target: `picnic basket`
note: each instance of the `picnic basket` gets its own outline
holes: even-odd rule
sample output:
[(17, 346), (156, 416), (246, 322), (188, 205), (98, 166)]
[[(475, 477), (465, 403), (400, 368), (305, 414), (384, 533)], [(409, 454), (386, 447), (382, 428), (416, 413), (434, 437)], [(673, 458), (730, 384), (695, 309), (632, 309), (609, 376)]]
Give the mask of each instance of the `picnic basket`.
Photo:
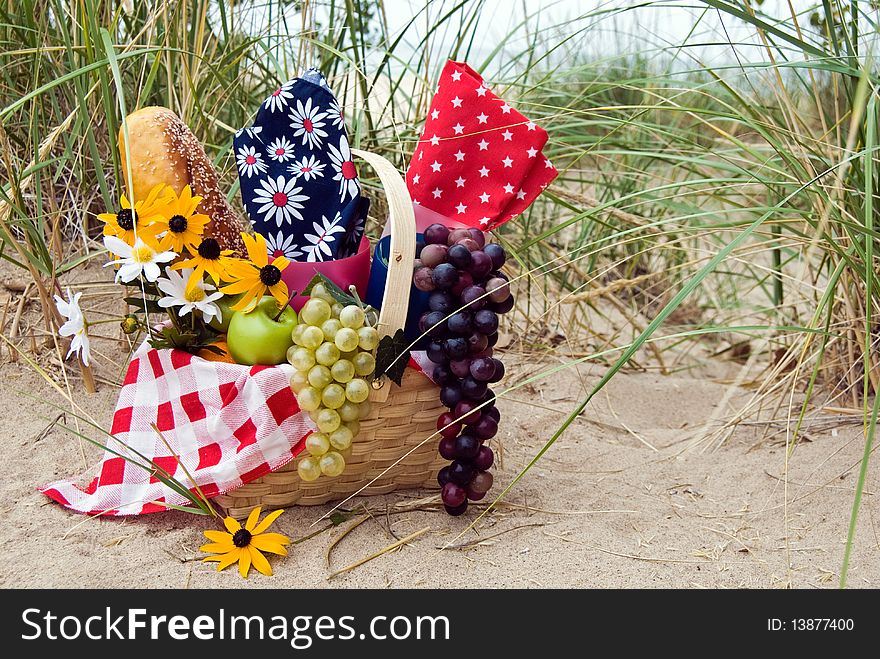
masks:
[[(385, 378), (376, 382), (370, 396), (371, 410), (360, 422), (360, 432), (353, 442), (344, 473), (334, 478), (323, 477), (311, 482), (303, 482), (296, 471), (297, 458), (277, 470), (214, 499), (232, 517), (245, 517), (257, 504), (269, 509), (300, 505), (316, 505), (344, 499), (354, 494), (365, 495), (388, 494), (398, 489), (437, 488), (436, 474), (445, 463), (437, 451), (436, 441), (428, 438), (435, 434), (437, 418), (445, 410), (439, 399), (438, 387), (422, 373), (407, 367), (400, 387)], [(406, 324), (412, 277), (412, 267), (416, 243), (416, 225), (412, 202), (403, 178), (390, 162), (378, 154), (352, 149), (352, 153), (375, 169), (388, 203), (391, 241), (386, 284), (379, 316), (378, 328), (380, 336), (392, 335)]]

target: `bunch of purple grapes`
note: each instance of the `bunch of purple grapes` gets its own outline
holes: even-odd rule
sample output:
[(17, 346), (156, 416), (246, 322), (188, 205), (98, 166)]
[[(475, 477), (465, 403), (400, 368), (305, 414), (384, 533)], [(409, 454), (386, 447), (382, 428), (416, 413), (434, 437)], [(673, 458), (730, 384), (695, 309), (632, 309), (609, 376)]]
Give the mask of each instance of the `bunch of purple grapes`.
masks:
[(490, 384), (499, 382), (505, 374), (503, 363), (492, 355), (498, 337), (499, 314), (508, 313), (515, 306), (508, 279), (500, 270), (506, 259), (506, 253), (500, 245), (486, 243), (485, 234), (477, 228), (451, 229), (440, 223), (429, 226), (424, 232), (425, 242), (416, 261), (413, 280), (419, 290), (429, 292), (428, 310), (420, 318), (419, 330), (428, 336), (427, 356), (434, 365), (433, 379), (440, 385), (440, 400), (449, 410), (438, 417), (437, 427), (442, 437), (438, 453), (452, 463), (439, 471), (438, 480), (445, 509), (452, 516), (466, 512), (468, 502), (483, 499), (494, 482), (489, 470), (494, 461), (493, 451), (482, 443), (496, 435), (500, 416)]

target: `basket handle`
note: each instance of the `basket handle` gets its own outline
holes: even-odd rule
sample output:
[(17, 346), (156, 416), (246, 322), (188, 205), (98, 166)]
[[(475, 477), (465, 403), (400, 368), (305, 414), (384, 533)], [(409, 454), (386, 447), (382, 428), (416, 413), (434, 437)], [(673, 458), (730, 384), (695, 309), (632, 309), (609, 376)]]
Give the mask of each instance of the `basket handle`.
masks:
[[(410, 292), (412, 284), (412, 261), (414, 257), (416, 244), (416, 224), (412, 201), (403, 178), (393, 164), (383, 157), (376, 154), (358, 149), (351, 149), (352, 154), (367, 162), (375, 171), (382, 184), (389, 207), (390, 243), (387, 278), (377, 328), (380, 336), (393, 335), (397, 330), (405, 327), (407, 318)], [(386, 401), (391, 383), (385, 377), (381, 387), (373, 391), (372, 400), (382, 402)]]
[(397, 330), (405, 327), (407, 317), (410, 291), (412, 283), (412, 261), (414, 257), (416, 244), (416, 226), (412, 202), (403, 178), (397, 170), (387, 159), (374, 153), (352, 148), (352, 153), (365, 161), (374, 169), (382, 184), (389, 205), (390, 243), (387, 279), (380, 312), (378, 329), (380, 336), (393, 335)]

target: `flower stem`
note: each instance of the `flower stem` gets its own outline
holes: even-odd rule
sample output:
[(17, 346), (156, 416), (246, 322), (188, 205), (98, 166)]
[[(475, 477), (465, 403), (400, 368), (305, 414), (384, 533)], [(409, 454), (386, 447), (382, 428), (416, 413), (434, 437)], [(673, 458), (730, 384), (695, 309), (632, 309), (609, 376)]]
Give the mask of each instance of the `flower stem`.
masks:
[[(144, 307), (145, 318), (147, 321), (146, 326), (148, 335), (151, 340), (153, 338), (152, 333), (152, 329), (149, 325), (149, 315), (147, 305), (146, 296), (146, 292), (145, 283), (143, 277), (139, 278), (141, 288), (142, 296)], [(132, 199), (132, 204), (134, 201)]]
[(174, 327), (179, 333), (184, 333), (180, 324), (180, 319), (176, 312), (174, 307), (168, 307), (168, 315)]
[(108, 319), (103, 319), (95, 321), (88, 321), (84, 319), (84, 321), (86, 328), (90, 328), (90, 327), (108, 323), (119, 323), (121, 319), (117, 318), (110, 318)]
[(303, 537), (291, 541), (291, 545), (299, 544), (308, 540), (318, 535), (335, 526), (336, 525), (332, 523), (330, 523), (324, 527), (313, 532)]
[(274, 322), (277, 322), (284, 311), (290, 304), (293, 299), (298, 293), (298, 291), (293, 291), (289, 297), (287, 302), (283, 305), (279, 305), (279, 311), (273, 319)]

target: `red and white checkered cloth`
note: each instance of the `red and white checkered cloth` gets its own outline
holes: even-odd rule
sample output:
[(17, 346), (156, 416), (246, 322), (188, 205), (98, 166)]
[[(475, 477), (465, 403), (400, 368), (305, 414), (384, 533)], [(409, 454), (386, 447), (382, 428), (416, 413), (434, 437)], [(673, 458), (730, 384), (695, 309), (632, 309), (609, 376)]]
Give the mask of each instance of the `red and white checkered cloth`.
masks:
[[(107, 449), (93, 479), (83, 488), (71, 480), (61, 480), (39, 488), (45, 495), (75, 511), (88, 514), (131, 515), (168, 510), (163, 504), (187, 505), (192, 503), (151, 474), (148, 459), (160, 466), (188, 489), (194, 489), (187, 472), (208, 498), (227, 492), (285, 465), (303, 449), (305, 438), (314, 428), (310, 419), (301, 412), (288, 382), (294, 368), (285, 364), (277, 366), (250, 366), (208, 361), (179, 350), (154, 350), (144, 343), (131, 361), (116, 407)], [(171, 450), (150, 426), (155, 423)], [(133, 464), (117, 454), (125, 455), (139, 464)]]

